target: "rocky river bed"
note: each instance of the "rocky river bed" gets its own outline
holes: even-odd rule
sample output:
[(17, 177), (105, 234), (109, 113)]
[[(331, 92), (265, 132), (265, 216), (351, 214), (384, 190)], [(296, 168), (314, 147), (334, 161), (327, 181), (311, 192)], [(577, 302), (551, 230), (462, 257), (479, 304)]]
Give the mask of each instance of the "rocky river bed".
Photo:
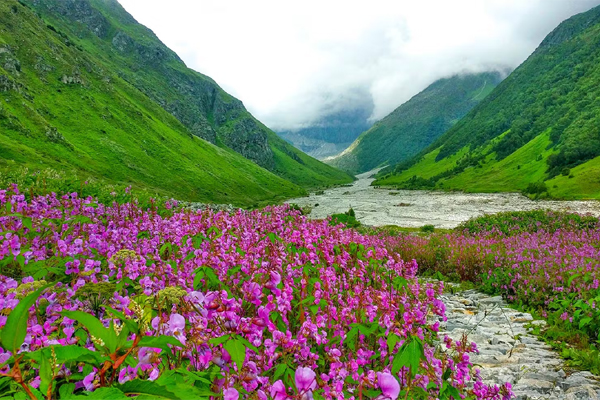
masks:
[(510, 382), (517, 400), (550, 399), (600, 399), (600, 381), (589, 372), (574, 372), (565, 367), (563, 360), (547, 345), (530, 333), (530, 325), (535, 324), (545, 324), (545, 321), (533, 321), (532, 315), (509, 308), (500, 296), (491, 297), (475, 290), (469, 290), (456, 294), (444, 294), (441, 299), (446, 305), (447, 322), (441, 321), (440, 339), (447, 335), (456, 340), (461, 339), (463, 335), (468, 335), (468, 340), (477, 344), (479, 354), (471, 356), (472, 362), (479, 366), (481, 376), (487, 384), (499, 384)]
[(371, 186), (375, 170), (357, 176), (358, 180), (351, 185), (329, 189), (320, 194), (312, 194), (307, 197), (292, 199), (286, 202), (311, 207), (310, 218), (324, 218), (331, 214), (347, 212), (349, 208), (353, 208), (359, 221), (369, 226), (396, 225), (406, 227), (419, 227), (430, 224), (438, 228), (452, 228), (469, 219), (488, 213), (495, 213), (505, 211), (522, 211), (536, 209), (566, 210), (582, 213), (589, 213), (600, 216), (600, 201), (533, 201), (518, 193), (470, 193), (410, 190), (395, 190), (375, 188)]

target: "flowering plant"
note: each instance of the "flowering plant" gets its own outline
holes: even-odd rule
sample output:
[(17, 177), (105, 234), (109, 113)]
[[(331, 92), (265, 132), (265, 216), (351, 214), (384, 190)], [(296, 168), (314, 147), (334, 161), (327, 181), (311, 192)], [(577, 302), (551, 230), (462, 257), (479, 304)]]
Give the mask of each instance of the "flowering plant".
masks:
[(129, 398), (134, 395), (153, 395), (169, 399), (210, 397), (275, 399), (350, 398), (448, 398), (509, 399), (510, 386), (488, 387), (473, 370), (467, 354), (477, 350), (465, 341), (437, 342), (438, 326), (430, 316), (444, 317), (445, 305), (437, 298), (443, 286), (416, 281), (417, 263), (403, 261), (398, 254), (388, 251), (384, 238), (368, 236), (321, 221), (310, 221), (285, 205), (251, 212), (193, 212), (173, 208), (167, 212), (141, 209), (135, 202), (106, 206), (76, 194), (39, 196), (27, 201), (15, 186), (0, 192), (0, 282), (1, 372), (0, 389), (8, 393), (25, 392), (30, 398), (69, 398), (93, 391), (87, 398)]

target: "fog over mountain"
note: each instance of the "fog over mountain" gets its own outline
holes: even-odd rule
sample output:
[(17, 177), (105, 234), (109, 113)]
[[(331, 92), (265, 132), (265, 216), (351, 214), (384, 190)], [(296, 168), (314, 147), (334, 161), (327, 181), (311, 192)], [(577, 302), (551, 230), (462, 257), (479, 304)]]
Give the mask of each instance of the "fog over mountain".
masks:
[[(310, 127), (343, 110), (360, 108), (360, 104), (374, 104), (371, 120), (378, 120), (439, 78), (458, 73), (513, 69), (525, 60), (552, 29), (564, 19), (600, 4), (600, 0), (475, 0), (402, 2), (391, 0), (375, 0), (369, 3), (332, 0), (325, 2), (311, 0), (288, 2), (273, 0), (244, 1), (188, 0), (119, 0), (139, 21), (149, 27), (191, 67), (212, 77), (226, 90), (242, 100), (253, 114), (272, 128), (281, 131)], [(362, 94), (372, 97), (365, 101)]]

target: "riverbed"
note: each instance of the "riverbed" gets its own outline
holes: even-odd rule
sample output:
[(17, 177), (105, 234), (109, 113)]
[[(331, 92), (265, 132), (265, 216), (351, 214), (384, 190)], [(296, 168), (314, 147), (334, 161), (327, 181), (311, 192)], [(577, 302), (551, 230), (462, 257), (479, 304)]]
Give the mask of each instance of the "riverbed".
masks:
[(353, 208), (357, 218), (361, 223), (372, 226), (395, 225), (406, 227), (420, 227), (424, 225), (433, 225), (437, 228), (452, 228), (473, 217), (506, 211), (522, 211), (540, 209), (562, 210), (600, 216), (600, 201), (534, 201), (518, 193), (470, 193), (414, 190), (398, 190), (375, 188), (371, 186), (375, 170), (357, 176), (358, 180), (351, 185), (325, 190), (323, 194), (312, 194), (307, 197), (293, 199), (286, 201), (304, 207), (312, 207), (310, 218), (320, 219), (332, 214), (346, 212), (349, 208)]

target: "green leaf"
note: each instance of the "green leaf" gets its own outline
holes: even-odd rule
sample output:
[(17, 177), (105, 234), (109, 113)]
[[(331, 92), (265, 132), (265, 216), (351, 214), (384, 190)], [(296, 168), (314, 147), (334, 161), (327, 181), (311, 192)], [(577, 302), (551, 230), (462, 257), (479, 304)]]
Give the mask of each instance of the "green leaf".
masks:
[(176, 346), (183, 348), (184, 346), (180, 341), (173, 337), (165, 335), (159, 336), (145, 336), (139, 341), (138, 347), (153, 347), (160, 348), (170, 353), (171, 349), (168, 345)]
[(361, 325), (358, 326), (360, 333), (367, 337), (371, 336), (380, 326), (378, 323), (372, 323), (371, 326)]
[(586, 318), (582, 318), (579, 323), (579, 329), (581, 329), (585, 326), (589, 324), (592, 320), (592, 318), (590, 317), (584, 317)]
[(32, 229), (33, 231), (32, 224), (32, 218), (28, 217), (26, 217), (22, 219), (22, 223), (24, 227), (31, 231)]
[(567, 280), (567, 284), (568, 288), (572, 284), (573, 280), (581, 276), (582, 275), (577, 273), (569, 277), (568, 282)]
[(165, 387), (157, 384), (158, 383), (144, 380), (136, 379), (120, 385), (116, 385), (114, 386), (125, 394), (134, 395), (149, 395), (157, 399), (182, 400), (177, 395)]
[[(182, 383), (177, 383), (165, 385), (165, 388), (176, 396), (182, 399), (207, 399), (210, 397), (218, 397), (218, 394), (211, 392), (210, 390), (198, 388), (188, 383), (180, 382)], [(139, 400), (142, 397), (138, 397)]]
[(442, 380), (446, 380), (451, 376), (451, 372), (452, 372), (450, 368), (447, 368), (444, 372), (442, 378)]
[(276, 381), (282, 376), (283, 376), (285, 372), (288, 368), (287, 364), (279, 364), (276, 369), (275, 371), (273, 380)]
[(355, 342), (354, 340), (357, 335), (359, 331), (358, 324), (351, 324), (352, 328), (347, 334), (345, 339), (344, 340), (344, 344), (347, 344), (350, 349), (354, 350), (355, 348)]
[(388, 351), (389, 354), (392, 354), (393, 350), (394, 349), (396, 344), (400, 341), (400, 339), (397, 335), (392, 333), (392, 334), (389, 335), (387, 339)]
[(243, 342), (238, 339), (234, 339), (227, 341), (224, 345), (224, 347), (230, 355), (232, 360), (237, 364), (238, 370), (241, 370), (246, 354), (246, 347)]
[(85, 399), (100, 400), (131, 400), (124, 393), (115, 387), (102, 387), (89, 394)]
[(456, 388), (446, 381), (444, 382), (443, 383), (442, 390), (440, 391), (441, 399), (450, 399), (451, 397), (455, 399), (460, 399), (460, 392)]
[(209, 339), (209, 343), (215, 345), (223, 344), (223, 343), (227, 342), (230, 338), (230, 336), (228, 335), (224, 335), (219, 337)]
[(198, 381), (202, 383), (210, 386), (212, 382), (205, 377), (208, 375), (207, 371), (196, 371), (192, 372), (187, 370), (186, 367), (183, 366), (174, 371), (180, 374), (185, 375), (189, 378), (194, 382)]
[(25, 257), (21, 254), (19, 254), (16, 258), (16, 260), (21, 268), (22, 270), (25, 266)]
[(201, 279), (207, 278), (209, 284), (215, 285), (219, 287), (222, 286), (222, 283), (212, 268), (205, 266), (201, 266), (194, 271), (196, 275), (195, 274), (193, 285), (194, 289), (198, 289)]
[[(117, 338), (117, 348), (121, 349), (125, 347), (126, 346), (128, 341), (128, 337), (131, 333), (129, 328), (128, 325), (123, 325), (121, 331)], [(111, 321), (111, 323), (111, 329), (113, 326)], [(128, 348), (132, 346), (127, 346)]]
[(114, 353), (117, 349), (117, 336), (114, 329), (106, 328), (103, 325), (97, 318), (92, 315), (79, 311), (63, 311), (61, 314), (66, 317), (77, 321), (83, 325), (93, 336), (102, 340), (109, 352)]
[(43, 291), (51, 285), (47, 285), (32, 293), (19, 302), (9, 315), (5, 325), (0, 333), (0, 338), (3, 348), (16, 353), (17, 351), (23, 343), (27, 332), (27, 324), (29, 317), (29, 310), (34, 304)]
[(139, 327), (138, 323), (128, 318), (122, 313), (108, 306), (103, 306), (105, 309), (111, 313), (120, 320), (128, 327), (130, 332), (135, 334), (139, 333)]
[(238, 334), (235, 334), (236, 338), (247, 348), (251, 349), (252, 350), (258, 354), (260, 354), (260, 352), (258, 348), (253, 345), (246, 339), (242, 336)]
[(397, 291), (400, 291), (408, 285), (408, 281), (404, 278), (400, 276), (398, 276), (393, 279), (393, 283), (394, 287)]
[(39, 388), (43, 393), (47, 393), (49, 387), (53, 379), (52, 367), (50, 361), (50, 357), (46, 356), (45, 352), (41, 352), (41, 359), (39, 364), (39, 368), (40, 384)]
[(160, 248), (159, 253), (162, 259), (164, 260), (170, 257), (173, 252), (172, 244), (169, 242), (165, 242)]
[(423, 346), (419, 339), (413, 337), (411, 340), (405, 343), (394, 357), (392, 365), (392, 373), (396, 374), (404, 367), (408, 367), (412, 376), (413, 376), (417, 373), (420, 362), (424, 357), (424, 351)]
[(65, 399), (70, 397), (73, 395), (75, 388), (75, 384), (71, 383), (63, 383), (59, 388), (59, 396), (61, 399)]
[(210, 240), (203, 235), (199, 234), (192, 238), (193, 246), (196, 249), (200, 249), (201, 245), (204, 241), (206, 241)]

